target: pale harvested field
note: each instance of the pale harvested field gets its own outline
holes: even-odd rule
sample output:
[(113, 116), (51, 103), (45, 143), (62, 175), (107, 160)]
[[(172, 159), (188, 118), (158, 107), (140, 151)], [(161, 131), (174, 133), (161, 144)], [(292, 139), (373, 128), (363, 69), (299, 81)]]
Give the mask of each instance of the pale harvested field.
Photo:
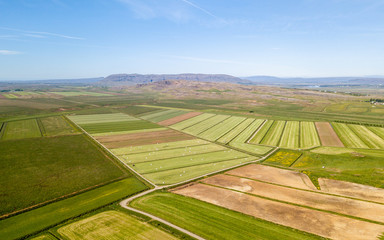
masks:
[(227, 172), (227, 174), (259, 180), (272, 183), (298, 188), (314, 190), (317, 190), (315, 186), (312, 183), (308, 176), (302, 173), (297, 172), (283, 169), (276, 168), (258, 164), (252, 164), (244, 167), (241, 167)]
[(342, 195), (352, 197), (383, 203), (384, 205), (384, 189), (378, 188), (373, 187), (365, 185), (341, 181), (329, 179), (319, 178), (318, 180), (322, 191), (334, 194)]
[(278, 200), (315, 208), (323, 210), (335, 212), (343, 214), (367, 219), (384, 223), (384, 205), (334, 196), (284, 187), (237, 177), (225, 175), (217, 175), (203, 180), (204, 183), (227, 188), (239, 191), (253, 194)]
[(316, 122), (315, 124), (318, 132), (319, 134), (320, 139), (323, 146), (338, 147), (344, 147), (344, 145), (343, 144), (330, 124), (331, 123), (325, 122)]
[(177, 123), (188, 119), (199, 115), (202, 113), (200, 112), (188, 112), (188, 113), (178, 116), (168, 119), (158, 122), (157, 124), (165, 126), (169, 126)]
[(106, 147), (111, 148), (118, 148), (130, 146), (136, 146), (149, 144), (164, 143), (169, 142), (187, 140), (192, 139), (195, 137), (185, 134), (172, 130), (165, 130), (163, 131), (147, 132), (128, 134), (116, 135), (95, 137), (99, 142), (103, 143)]
[(175, 193), (194, 198), (236, 211), (279, 224), (287, 226), (307, 232), (333, 239), (340, 239), (344, 240), (357, 239), (366, 240), (376, 239), (384, 230), (384, 226), (337, 215), (278, 202), (257, 197), (246, 194), (202, 184), (197, 184), (184, 188), (180, 188), (174, 191)]

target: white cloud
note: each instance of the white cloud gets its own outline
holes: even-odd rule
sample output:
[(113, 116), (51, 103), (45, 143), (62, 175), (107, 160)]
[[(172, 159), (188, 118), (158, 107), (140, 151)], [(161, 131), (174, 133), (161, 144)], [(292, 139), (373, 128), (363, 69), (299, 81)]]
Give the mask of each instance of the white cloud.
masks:
[(33, 31), (18, 29), (4, 27), (0, 27), (0, 29), (16, 32), (24, 33), (24, 35), (28, 35), (29, 33), (29, 37), (45, 37), (50, 36), (62, 38), (78, 40), (84, 40), (84, 38), (80, 37), (67, 35), (54, 33), (47, 32)]
[(0, 55), (14, 55), (23, 54), (21, 52), (8, 50), (0, 50)]

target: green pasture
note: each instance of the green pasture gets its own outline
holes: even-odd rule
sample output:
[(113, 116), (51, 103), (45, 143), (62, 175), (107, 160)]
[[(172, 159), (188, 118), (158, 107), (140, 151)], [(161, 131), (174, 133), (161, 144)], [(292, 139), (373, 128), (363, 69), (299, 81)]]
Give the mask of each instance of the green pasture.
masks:
[(218, 139), (217, 142), (219, 142), (225, 144), (229, 143), (233, 139), (243, 132), (245, 129), (251, 125), (251, 123), (255, 121), (255, 119), (249, 118), (242, 122)]
[(154, 122), (158, 122), (175, 117), (184, 114), (188, 112), (181, 110), (170, 109), (170, 110), (161, 111), (161, 112), (150, 113), (147, 115), (142, 115), (141, 118), (146, 120)]
[(275, 153), (262, 163), (267, 163), (267, 164), (284, 166), (288, 167), (292, 165), (302, 154), (301, 152), (290, 150), (285, 149), (281, 149)]
[(97, 133), (91, 135), (95, 137), (100, 136), (105, 136), (120, 135), (124, 134), (139, 133), (154, 132), (158, 131), (162, 131), (167, 130), (167, 128), (161, 127), (157, 128), (145, 129), (129, 130), (125, 131), (109, 132)]
[(2, 139), (5, 140), (21, 139), (26, 138), (30, 138), (41, 137), (42, 135), (36, 119), (27, 119), (29, 120), (24, 120), (8, 122), (6, 125), (5, 129), (1, 130), (3, 131)]
[(66, 120), (61, 116), (54, 116), (52, 117), (40, 118), (41, 123), (44, 130), (44, 135), (47, 136), (55, 136), (72, 134), (78, 132), (78, 131), (68, 124)]
[(130, 204), (134, 207), (150, 213), (197, 234), (202, 237), (209, 240), (236, 239), (240, 240), (259, 239), (277, 239), (275, 240), (287, 239), (291, 240), (295, 239), (299, 240), (304, 239), (322, 239), (322, 238), (296, 230), (259, 219), (237, 212), (226, 209), (215, 205), (191, 198), (182, 196), (176, 194), (161, 192), (156, 192), (135, 200)]
[(264, 138), (267, 133), (274, 123), (274, 121), (272, 120), (266, 120), (260, 129), (258, 129), (256, 134), (251, 138), (249, 142), (255, 144), (260, 144)]
[(246, 151), (253, 154), (260, 155), (264, 155), (271, 151), (274, 148), (272, 147), (259, 145), (244, 143), (232, 141), (228, 144), (233, 147), (241, 150)]
[(51, 93), (67, 97), (80, 96), (90, 96), (99, 97), (108, 96), (112, 96), (114, 95), (103, 93), (92, 92), (82, 91), (64, 91), (62, 92), (49, 92)]
[(140, 130), (145, 129), (162, 128), (162, 126), (149, 122), (142, 120), (138, 120), (136, 121), (128, 121), (112, 122), (98, 123), (88, 124), (84, 124), (80, 125), (84, 130), (91, 134), (105, 133), (112, 132), (120, 132), (125, 131)]
[(350, 124), (349, 127), (369, 148), (383, 149), (384, 147), (384, 141), (381, 137), (377, 135), (373, 132), (368, 129), (367, 127), (359, 125), (354, 125)]
[(202, 138), (210, 141), (214, 141), (216, 140), (234, 128), (246, 119), (245, 117), (239, 117), (233, 116), (226, 119), (220, 123), (214, 126), (198, 135), (198, 136)]
[(369, 148), (359, 137), (359, 136), (355, 134), (352, 130), (347, 124), (337, 123), (332, 123), (332, 125), (335, 131), (339, 137), (342, 142), (343, 142), (344, 146), (351, 148)]
[(240, 143), (244, 143), (249, 140), (249, 138), (253, 135), (255, 131), (257, 131), (264, 122), (266, 120), (257, 119), (254, 121), (245, 129), (230, 142), (233, 143), (235, 142)]
[(207, 130), (223, 121), (228, 118), (230, 118), (230, 116), (228, 115), (217, 115), (213, 117), (206, 120), (204, 120), (194, 125), (187, 128), (183, 129), (184, 132), (194, 135), (198, 135), (204, 131)]
[(1, 204), (0, 215), (19, 210), (47, 201), (113, 180), (126, 176), (128, 173), (111, 160), (100, 150), (84, 135), (73, 135), (45, 138), (35, 138), (16, 140), (3, 141), (0, 145), (1, 158), (0, 167), (0, 199)]
[(129, 121), (138, 120), (138, 119), (123, 113), (111, 113), (107, 114), (99, 114), (79, 115), (71, 115), (67, 116), (70, 120), (80, 125), (89, 124), (104, 123), (109, 122), (107, 123), (116, 122)]
[(279, 142), (280, 142), (281, 136), (283, 132), (285, 127), (286, 121), (274, 121), (274, 123), (273, 123), (261, 142), (261, 144), (272, 146), (278, 146)]
[(383, 139), (384, 139), (384, 128), (374, 127), (368, 127), (369, 131), (370, 130), (374, 133), (379, 136)]
[(174, 142), (169, 142), (165, 143), (153, 144), (137, 146), (132, 146), (123, 148), (119, 148), (111, 149), (112, 152), (116, 155), (134, 154), (147, 152), (160, 151), (164, 150), (181, 148), (186, 147), (198, 145), (209, 144), (209, 142), (199, 139), (193, 139), (191, 140), (180, 141)]
[(280, 147), (284, 148), (288, 148), (295, 149), (299, 148), (300, 140), (299, 142), (300, 132), (300, 122), (296, 121), (287, 121), (282, 136), (281, 134), (281, 139), (279, 145)]
[(86, 239), (90, 240), (107, 239), (129, 239), (140, 240), (157, 239), (159, 240), (178, 239), (170, 234), (160, 230), (152, 225), (141, 221), (125, 213), (117, 211), (105, 211), (81, 220), (69, 224), (59, 228), (57, 231), (63, 239), (74, 240), (81, 240)]
[(319, 146), (321, 145), (319, 137), (314, 122), (300, 122), (300, 148), (308, 148), (312, 147)]
[(202, 114), (201, 114), (192, 118), (188, 119), (172, 125), (170, 127), (177, 130), (182, 130), (186, 128), (194, 125), (200, 122), (213, 117), (216, 114), (204, 113)]
[(23, 237), (53, 226), (71, 218), (75, 217), (92, 210), (103, 206), (139, 192), (148, 188), (134, 176), (126, 179), (106, 185), (66, 199), (52, 203), (42, 207), (5, 219), (0, 221), (0, 239), (14, 239)]

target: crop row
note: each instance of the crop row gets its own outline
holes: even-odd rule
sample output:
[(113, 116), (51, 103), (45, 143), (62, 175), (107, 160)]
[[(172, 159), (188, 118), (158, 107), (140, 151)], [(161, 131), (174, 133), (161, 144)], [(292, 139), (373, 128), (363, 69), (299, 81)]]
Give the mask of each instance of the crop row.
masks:
[(384, 148), (384, 142), (383, 138), (384, 134), (384, 129), (376, 127), (369, 127), (358, 125), (338, 123), (331, 123), (334, 129), (343, 143), (346, 147), (355, 148), (373, 148), (380, 149)]
[(164, 120), (178, 116), (186, 113), (186, 111), (180, 110), (171, 109), (169, 110), (162, 111), (160, 112), (150, 113), (141, 117), (141, 118), (149, 121), (156, 122), (156, 123)]

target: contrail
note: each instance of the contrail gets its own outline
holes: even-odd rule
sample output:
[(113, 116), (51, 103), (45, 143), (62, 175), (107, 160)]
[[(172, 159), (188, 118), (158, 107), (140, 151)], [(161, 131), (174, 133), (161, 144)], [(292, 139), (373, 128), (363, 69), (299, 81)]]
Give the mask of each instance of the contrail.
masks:
[(0, 29), (12, 31), (25, 33), (34, 34), (38, 34), (52, 36), (64, 38), (70, 39), (83, 40), (84, 40), (84, 38), (71, 36), (60, 34), (53, 33), (47, 32), (30, 31), (26, 30), (17, 29), (4, 27), (0, 27)]
[(211, 16), (220, 20), (222, 20), (221, 18), (217, 16), (205, 9), (187, 0), (180, 0), (182, 1), (199, 10)]

